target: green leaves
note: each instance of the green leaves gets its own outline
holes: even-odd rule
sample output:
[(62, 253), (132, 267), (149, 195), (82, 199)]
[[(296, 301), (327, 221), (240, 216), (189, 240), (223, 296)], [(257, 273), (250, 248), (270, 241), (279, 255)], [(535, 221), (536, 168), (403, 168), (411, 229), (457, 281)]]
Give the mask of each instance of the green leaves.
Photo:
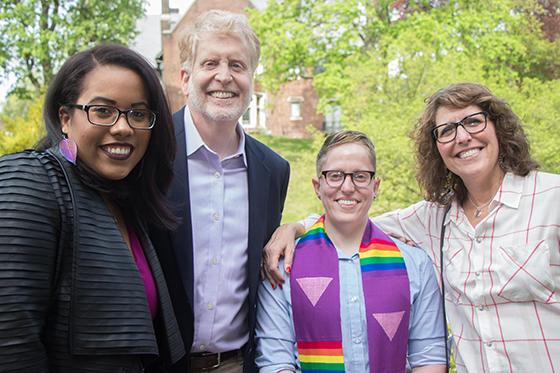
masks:
[(144, 14), (144, 0), (124, 0), (114, 1), (92, 0), (4, 0), (0, 5), (0, 58), (1, 66), (0, 71), (4, 76), (13, 75), (17, 80), (15, 92), (22, 96), (29, 93), (31, 87), (36, 90), (48, 83), (66, 58), (79, 51), (90, 47), (99, 42), (112, 42), (126, 44), (136, 36), (135, 28), (137, 19)]
[(44, 95), (39, 95), (33, 101), (26, 100), (22, 100), (13, 95), (8, 100), (5, 111), (0, 117), (4, 124), (0, 131), (0, 155), (1, 155), (32, 148), (36, 143), (44, 134), (44, 127), (42, 117), (42, 108)]
[[(413, 149), (408, 134), (424, 107), (424, 99), (439, 89), (453, 83), (469, 81), (482, 83), (509, 102), (514, 110), (523, 120), (532, 144), (533, 153), (547, 171), (560, 172), (560, 141), (556, 135), (560, 121), (560, 38), (553, 42), (543, 36), (541, 19), (543, 10), (542, 1), (500, 0), (396, 1), (324, 0), (320, 1), (292, 0), (271, 0), (264, 12), (252, 11), (250, 19), (262, 43), (264, 72), (259, 78), (270, 89), (306, 71), (314, 71), (314, 85), (320, 97), (322, 110), (333, 103), (342, 106), (344, 128), (360, 129), (370, 135), (376, 144), (379, 163), (378, 172), (383, 179), (382, 192), (373, 207), (382, 211), (408, 204), (421, 198), (414, 179)], [(549, 5), (551, 12), (560, 11), (559, 4)]]

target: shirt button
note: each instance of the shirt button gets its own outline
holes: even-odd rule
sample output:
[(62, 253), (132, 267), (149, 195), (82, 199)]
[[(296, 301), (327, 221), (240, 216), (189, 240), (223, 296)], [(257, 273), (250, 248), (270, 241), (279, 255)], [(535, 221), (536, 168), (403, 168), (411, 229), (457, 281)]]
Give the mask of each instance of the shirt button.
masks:
[(485, 310), (485, 306), (481, 305), (478, 307), (479, 311), (484, 311)]
[(206, 346), (203, 344), (202, 343), (199, 347), (200, 351), (204, 351)]
[(215, 256), (212, 260), (212, 264), (215, 265), (219, 264), (218, 263), (218, 260)]
[(357, 301), (357, 297), (356, 296), (352, 296), (354, 297), (351, 297), (351, 302), (354, 303)]
[(360, 344), (361, 342), (361, 338), (357, 337), (359, 338), (355, 338), (354, 341), (355, 344)]
[(212, 215), (214, 221), (216, 221), (216, 222), (220, 220), (220, 214), (216, 212)]
[(215, 178), (218, 179), (222, 176), (221, 175), (220, 172), (216, 171), (214, 174)]
[(475, 272), (475, 276), (478, 276), (476, 277), (480, 276), (480, 272)]
[(207, 305), (208, 310), (212, 310), (214, 307), (214, 305), (210, 303)]
[(476, 240), (477, 243), (481, 243), (482, 242), (482, 238), (481, 237), (477, 237)]
[(493, 342), (487, 342), (486, 345), (488, 348), (491, 348), (493, 344), (491, 343)]

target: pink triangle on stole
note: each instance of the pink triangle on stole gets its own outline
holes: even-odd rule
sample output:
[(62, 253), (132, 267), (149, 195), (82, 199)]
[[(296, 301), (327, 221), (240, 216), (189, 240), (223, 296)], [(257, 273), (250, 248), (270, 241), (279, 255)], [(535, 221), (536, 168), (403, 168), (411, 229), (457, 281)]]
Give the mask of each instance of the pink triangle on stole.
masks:
[(391, 342), (396, 333), (404, 315), (405, 311), (397, 311), (399, 312), (379, 313), (374, 313), (373, 316), (384, 330), (386, 334)]
[(306, 277), (296, 279), (296, 280), (306, 296), (314, 307), (317, 303), (332, 280), (332, 277)]

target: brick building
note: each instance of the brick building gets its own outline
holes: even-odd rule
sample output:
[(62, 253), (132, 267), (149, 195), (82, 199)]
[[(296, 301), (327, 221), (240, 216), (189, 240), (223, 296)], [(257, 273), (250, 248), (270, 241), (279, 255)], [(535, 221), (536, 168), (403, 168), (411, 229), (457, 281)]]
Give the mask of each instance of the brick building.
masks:
[[(286, 83), (274, 95), (261, 89), (257, 82), (254, 87), (253, 99), (247, 112), (243, 115), (242, 124), (247, 131), (258, 131), (271, 134), (299, 138), (308, 136), (307, 127), (311, 125), (320, 130), (328, 129), (336, 122), (338, 117), (337, 113), (328, 115), (326, 119), (323, 115), (317, 112), (318, 97), (313, 87), (313, 79), (300, 79)], [(261, 9), (267, 1), (261, 0), (191, 0), (183, 15), (179, 15), (169, 8), (169, 0), (162, 0), (161, 32), (162, 36), (162, 51), (158, 65), (162, 72), (162, 78), (169, 100), (172, 111), (176, 111), (186, 102), (180, 87), (180, 63), (178, 43), (187, 25), (194, 21), (201, 13), (211, 9), (220, 9), (233, 12), (244, 13), (246, 8), (254, 8)]]

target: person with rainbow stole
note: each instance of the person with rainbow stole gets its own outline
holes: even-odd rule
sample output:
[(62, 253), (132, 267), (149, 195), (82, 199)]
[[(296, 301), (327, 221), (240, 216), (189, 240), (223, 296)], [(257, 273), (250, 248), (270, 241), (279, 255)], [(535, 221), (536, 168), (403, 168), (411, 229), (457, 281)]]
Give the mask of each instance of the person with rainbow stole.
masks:
[(366, 135), (356, 131), (340, 131), (327, 136), (316, 159), (317, 179), (312, 180), (316, 194), (323, 204), (325, 213), (298, 241), (290, 274), (282, 288), (272, 287), (268, 281), (263, 281), (259, 289), (256, 337), (256, 364), (260, 372), (353, 372), (396, 373), (411, 370), (415, 372), (446, 372), (446, 349), (441, 296), (432, 264), (425, 253), (388, 236), (369, 220), (368, 211), (379, 190), (380, 180), (375, 177), (375, 147)]

